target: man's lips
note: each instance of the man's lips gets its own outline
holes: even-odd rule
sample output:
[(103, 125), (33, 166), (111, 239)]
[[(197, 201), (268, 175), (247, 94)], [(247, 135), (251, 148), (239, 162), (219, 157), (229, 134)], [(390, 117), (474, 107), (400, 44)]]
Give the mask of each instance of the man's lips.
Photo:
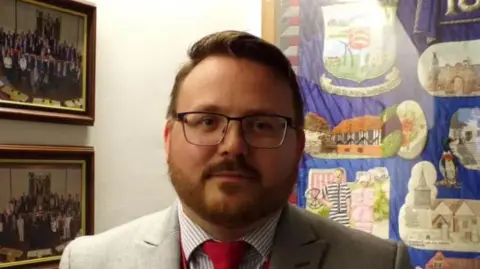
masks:
[(223, 172), (212, 173), (210, 177), (215, 178), (234, 179), (233, 180), (237, 179), (239, 180), (252, 178), (252, 176), (248, 175), (249, 174), (238, 172), (234, 172), (227, 171)]

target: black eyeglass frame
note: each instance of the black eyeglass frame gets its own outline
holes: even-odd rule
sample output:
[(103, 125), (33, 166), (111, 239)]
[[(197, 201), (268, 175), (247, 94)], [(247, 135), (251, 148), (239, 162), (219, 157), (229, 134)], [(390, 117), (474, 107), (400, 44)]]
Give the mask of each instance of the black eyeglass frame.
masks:
[(188, 112), (184, 112), (176, 113), (173, 118), (178, 121), (182, 122), (182, 127), (185, 140), (191, 144), (198, 146), (215, 146), (221, 143), (225, 139), (226, 132), (223, 132), (222, 136), (217, 143), (213, 144), (205, 145), (192, 143), (187, 137), (185, 129), (185, 116), (193, 114), (208, 114), (223, 117), (227, 119), (226, 130), (228, 130), (229, 125), (231, 121), (239, 121), (241, 126), (243, 126), (243, 120), (246, 118), (259, 117), (266, 116), (282, 118), (286, 121), (286, 128), (284, 129), (281, 142), (277, 146), (271, 147), (259, 147), (251, 144), (246, 137), (243, 131), (243, 127), (241, 128), (243, 139), (251, 146), (256, 148), (269, 149), (274, 149), (282, 146), (285, 140), (286, 135), (288, 128), (292, 129), (297, 130), (298, 128), (293, 122), (292, 118), (286, 116), (275, 114), (254, 114), (245, 116), (237, 117), (231, 117), (220, 113), (200, 111), (190, 111)]

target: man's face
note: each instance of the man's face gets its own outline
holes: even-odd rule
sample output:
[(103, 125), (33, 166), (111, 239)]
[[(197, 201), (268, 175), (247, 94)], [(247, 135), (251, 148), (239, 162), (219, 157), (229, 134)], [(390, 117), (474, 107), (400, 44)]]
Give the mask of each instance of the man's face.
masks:
[(342, 183), (343, 179), (343, 171), (341, 170), (336, 170), (335, 173), (335, 179), (336, 183)]
[[(297, 178), (298, 164), (303, 152), (304, 142), (303, 130), (287, 129), (283, 145), (274, 149), (265, 149), (250, 147), (243, 137), (239, 121), (230, 121), (224, 139), (216, 146), (200, 146), (189, 143), (184, 136), (181, 121), (168, 121), (165, 131), (165, 142), (170, 175), (173, 185), (183, 204), (203, 219), (221, 226), (234, 228), (249, 224), (281, 208), (286, 203)], [(206, 59), (194, 68), (184, 81), (178, 97), (177, 112), (212, 112), (234, 117), (258, 114), (276, 114), (293, 118), (294, 114), (291, 88), (286, 83), (280, 80), (266, 67), (251, 61), (223, 56), (213, 56)]]

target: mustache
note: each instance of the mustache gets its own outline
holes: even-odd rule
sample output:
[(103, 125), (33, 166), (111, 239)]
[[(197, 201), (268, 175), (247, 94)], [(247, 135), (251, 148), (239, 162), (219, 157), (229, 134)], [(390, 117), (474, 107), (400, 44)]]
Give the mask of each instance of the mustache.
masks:
[(251, 179), (260, 179), (260, 174), (257, 169), (248, 164), (244, 157), (238, 157), (234, 159), (225, 159), (217, 164), (211, 165), (206, 168), (202, 174), (202, 179), (207, 179), (213, 175), (217, 173), (226, 172), (234, 172), (239, 173)]

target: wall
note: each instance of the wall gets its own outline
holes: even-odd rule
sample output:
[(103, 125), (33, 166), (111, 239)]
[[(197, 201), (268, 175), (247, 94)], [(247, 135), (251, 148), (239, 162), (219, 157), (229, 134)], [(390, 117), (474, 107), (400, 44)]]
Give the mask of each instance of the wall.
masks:
[(165, 160), (163, 137), (164, 117), (174, 76), (181, 63), (186, 60), (186, 49), (197, 39), (206, 34), (216, 31), (229, 29), (244, 30), (260, 36), (261, 29), (261, 1), (257, 0), (228, 1), (222, 0), (186, 0), (164, 1), (138, 0), (134, 2), (127, 0), (97, 0), (96, 2), (98, 10), (96, 108), (97, 119), (94, 127), (84, 127), (0, 120), (0, 143), (35, 144), (84, 145), (95, 146), (96, 151), (95, 218), (96, 232), (100, 232), (145, 214), (164, 208), (174, 202), (175, 195), (168, 178)]

